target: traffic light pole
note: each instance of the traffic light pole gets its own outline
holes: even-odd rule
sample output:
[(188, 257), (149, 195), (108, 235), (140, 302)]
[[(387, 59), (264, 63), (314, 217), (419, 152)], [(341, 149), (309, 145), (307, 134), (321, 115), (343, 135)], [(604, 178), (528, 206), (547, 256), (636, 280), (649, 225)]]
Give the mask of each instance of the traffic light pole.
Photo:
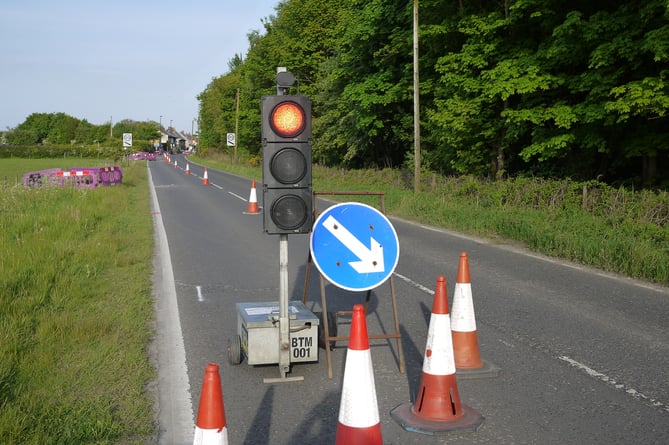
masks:
[(288, 96), (289, 89), (295, 82), (294, 76), (284, 68), (277, 68), (277, 96), (261, 96), (261, 137), (263, 150), (263, 230), (268, 234), (279, 234), (280, 257), (279, 315), (279, 361), (280, 379), (265, 379), (265, 383), (303, 380), (303, 377), (289, 377), (285, 376), (290, 370), (291, 356), (288, 275), (288, 234), (310, 233), (312, 220), (311, 163), (311, 100), (303, 96)]
[(280, 250), (279, 257), (279, 364), (280, 378), (268, 378), (264, 379), (264, 383), (275, 383), (293, 381), (302, 381), (304, 376), (295, 376), (287, 377), (286, 375), (290, 370), (290, 317), (288, 311), (289, 307), (288, 284), (288, 234), (280, 234), (279, 241), (279, 246)]

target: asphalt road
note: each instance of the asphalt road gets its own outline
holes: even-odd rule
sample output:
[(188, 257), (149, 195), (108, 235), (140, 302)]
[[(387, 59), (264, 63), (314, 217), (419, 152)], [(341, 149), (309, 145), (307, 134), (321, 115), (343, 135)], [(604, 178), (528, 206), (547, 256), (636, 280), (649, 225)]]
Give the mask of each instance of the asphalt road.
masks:
[[(390, 218), (400, 241), (400, 259), (392, 279), (395, 288), (406, 371), (400, 373), (395, 340), (372, 340), (371, 351), (384, 444), (668, 444), (669, 434), (669, 290), (536, 255), (517, 248)], [(186, 175), (184, 157), (176, 157), (178, 166), (161, 161), (148, 163), (155, 199), (152, 209), (157, 230), (156, 292), (161, 444), (191, 443), (205, 365), (219, 363), (230, 444), (268, 445), (327, 444), (335, 441), (347, 343), (339, 342), (332, 354), (333, 379), (328, 379), (325, 350), (321, 349), (318, 363), (293, 363), (289, 376), (302, 376), (304, 381), (267, 384), (262, 379), (280, 377), (278, 365), (253, 366), (228, 364), (226, 342), (237, 334), (236, 303), (279, 301), (279, 237), (262, 234), (262, 214), (246, 214), (250, 180), (208, 170), (209, 186), (202, 185), (203, 168), (189, 163), (190, 175)], [(499, 377), (480, 379), (457, 378), (461, 400), (486, 418), (478, 432), (429, 435), (406, 432), (388, 414), (396, 406), (414, 400), (420, 381), (434, 287), (439, 273), (447, 277), (449, 298), (453, 294), (459, 254), (468, 252), (481, 357), (502, 369)], [(290, 299), (302, 300), (308, 263), (309, 235), (290, 235), (288, 244)], [(367, 319), (369, 334), (392, 333), (393, 326), (390, 282), (373, 290)], [(345, 310), (364, 300), (364, 293), (348, 292), (326, 283), (328, 310)], [(312, 268), (307, 293), (309, 310), (320, 311), (318, 270)], [(348, 326), (343, 316), (337, 325), (341, 334), (347, 334)], [(258, 189), (258, 198), (262, 208), (262, 191)]]

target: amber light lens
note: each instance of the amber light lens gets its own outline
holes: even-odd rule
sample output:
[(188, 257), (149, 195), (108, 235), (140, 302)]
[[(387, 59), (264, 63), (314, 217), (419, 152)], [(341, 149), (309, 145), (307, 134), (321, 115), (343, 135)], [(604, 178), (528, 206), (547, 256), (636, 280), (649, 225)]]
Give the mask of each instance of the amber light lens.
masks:
[(303, 109), (297, 104), (293, 102), (284, 102), (279, 104), (273, 109), (271, 117), (271, 125), (273, 130), (282, 137), (290, 138), (295, 137), (304, 131), (305, 124), (305, 114)]

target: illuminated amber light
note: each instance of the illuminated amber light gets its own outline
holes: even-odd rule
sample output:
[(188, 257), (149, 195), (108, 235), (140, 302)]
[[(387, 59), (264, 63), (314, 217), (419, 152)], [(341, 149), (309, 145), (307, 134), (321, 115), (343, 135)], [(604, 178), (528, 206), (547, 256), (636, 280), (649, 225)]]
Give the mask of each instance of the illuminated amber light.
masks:
[(294, 137), (298, 135), (304, 130), (305, 120), (304, 110), (297, 104), (293, 102), (284, 102), (277, 105), (274, 109), (271, 116), (271, 125), (275, 132), (284, 137)]

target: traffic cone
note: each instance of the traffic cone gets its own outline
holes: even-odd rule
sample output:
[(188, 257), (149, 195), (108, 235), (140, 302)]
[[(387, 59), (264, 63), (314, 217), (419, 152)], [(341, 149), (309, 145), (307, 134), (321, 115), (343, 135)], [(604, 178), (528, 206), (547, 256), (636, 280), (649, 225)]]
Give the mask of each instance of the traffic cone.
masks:
[(199, 405), (198, 414), (195, 429), (193, 445), (228, 445), (228, 438), (221, 383), (219, 373), (219, 366), (215, 363), (206, 365)]
[(186, 175), (190, 175), (190, 171), (189, 164), (187, 161), (186, 166), (185, 173)]
[(177, 169), (178, 167), (177, 161), (175, 158), (174, 164), (174, 168)]
[(259, 208), (258, 204), (257, 199), (256, 185), (255, 180), (252, 180), (250, 195), (247, 208), (246, 214), (259, 214)]
[(501, 371), (499, 367), (489, 362), (482, 360), (480, 355), (472, 294), (468, 257), (467, 252), (460, 252), (458, 271), (452, 305), (452, 333), (455, 363), (459, 378), (478, 378), (495, 377), (499, 375)]
[(483, 417), (471, 408), (461, 403), (457, 386), (455, 365), (445, 277), (439, 274), (437, 281), (427, 339), (421, 382), (415, 403), (409, 402), (398, 406), (391, 411), (391, 417), (407, 431), (425, 434), (435, 434), (456, 431), (476, 431), (483, 422)]
[(356, 304), (353, 309), (348, 348), (346, 359), (336, 437), (336, 445), (383, 445), (371, 356), (369, 345), (364, 306), (360, 304)]
[(205, 185), (209, 185), (208, 172), (207, 166), (206, 168), (205, 166), (204, 173), (202, 184)]

